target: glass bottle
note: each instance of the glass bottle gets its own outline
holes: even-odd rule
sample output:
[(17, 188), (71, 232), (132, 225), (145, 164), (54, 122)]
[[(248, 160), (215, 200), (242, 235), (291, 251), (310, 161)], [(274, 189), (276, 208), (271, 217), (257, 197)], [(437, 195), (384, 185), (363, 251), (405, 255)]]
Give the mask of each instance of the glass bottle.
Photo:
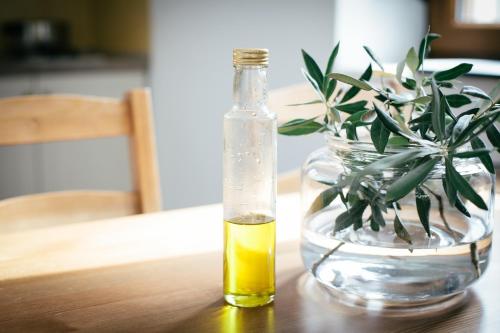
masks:
[(224, 117), (223, 190), (224, 206), (224, 298), (230, 304), (243, 307), (251, 307), (263, 305), (272, 302), (275, 292), (275, 209), (276, 187), (276, 140), (277, 126), (276, 115), (266, 108), (267, 92), (266, 88), (267, 80), (268, 51), (264, 49), (234, 49), (233, 53), (234, 77), (234, 106)]

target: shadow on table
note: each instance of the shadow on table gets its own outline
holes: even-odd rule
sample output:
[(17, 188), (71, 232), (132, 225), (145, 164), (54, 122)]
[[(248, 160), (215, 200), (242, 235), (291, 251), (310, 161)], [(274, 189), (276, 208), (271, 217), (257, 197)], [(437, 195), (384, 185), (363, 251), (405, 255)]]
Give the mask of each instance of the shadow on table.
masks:
[(256, 332), (260, 333), (275, 332), (373, 332), (473, 332), (479, 330), (482, 313), (482, 306), (480, 300), (474, 292), (470, 290), (464, 301), (448, 311), (442, 311), (438, 313), (427, 313), (419, 316), (405, 317), (387, 317), (378, 313), (365, 311), (364, 309), (349, 307), (336, 302), (334, 298), (317, 286), (306, 286), (305, 283), (316, 283), (305, 274), (295, 272), (291, 277), (279, 284), (275, 304), (257, 308), (238, 308), (225, 304), (222, 298), (204, 308), (172, 328), (169, 332), (218, 332), (222, 333), (245, 332)]

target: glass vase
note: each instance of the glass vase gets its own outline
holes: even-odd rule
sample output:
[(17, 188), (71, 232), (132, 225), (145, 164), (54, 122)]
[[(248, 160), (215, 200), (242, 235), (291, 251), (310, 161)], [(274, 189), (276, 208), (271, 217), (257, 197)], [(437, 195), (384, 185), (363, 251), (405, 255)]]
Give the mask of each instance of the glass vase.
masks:
[[(335, 232), (335, 219), (346, 210), (345, 194), (349, 191), (351, 175), (377, 159), (406, 150), (411, 147), (387, 147), (384, 154), (379, 154), (371, 143), (356, 142), (338, 138), (327, 133), (327, 145), (311, 153), (303, 166), (301, 191), (303, 211), (301, 254), (306, 267), (318, 281), (340, 301), (352, 305), (397, 312), (409, 310), (441, 307), (455, 303), (464, 296), (464, 291), (482, 275), (488, 266), (492, 237), (495, 184), (495, 179), (476, 158), (455, 160), (454, 165), (458, 172), (467, 179), (470, 184), (488, 205), (489, 210), (482, 210), (463, 198), (460, 199), (471, 217), (466, 216), (455, 207), (451, 206), (443, 188), (444, 165), (438, 163), (421, 186), (429, 195), (431, 207), (429, 217), (429, 236), (419, 219), (414, 191), (398, 201), (399, 219), (407, 231), (410, 239), (405, 240), (398, 236), (395, 230), (395, 210), (388, 209), (382, 213), (385, 226), (378, 228), (367, 223), (371, 213), (369, 207), (363, 212), (363, 225), (354, 225)], [(378, 178), (365, 181), (364, 186), (379, 189), (391, 184), (406, 172), (408, 167), (386, 169)], [(342, 193), (330, 202), (322, 195), (333, 185), (342, 186)]]

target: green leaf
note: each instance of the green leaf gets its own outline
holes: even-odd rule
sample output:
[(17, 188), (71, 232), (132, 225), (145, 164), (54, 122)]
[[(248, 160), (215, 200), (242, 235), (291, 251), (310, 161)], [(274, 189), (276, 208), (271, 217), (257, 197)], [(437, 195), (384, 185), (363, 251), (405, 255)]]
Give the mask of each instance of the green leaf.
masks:
[(306, 215), (306, 216), (310, 216), (328, 206), (337, 197), (339, 193), (339, 189), (336, 187), (332, 187), (321, 192), (315, 199), (311, 205)]
[[(489, 154), (489, 150), (487, 150), (488, 154), (483, 155), (479, 155), (478, 157), (486, 168), (491, 174), (495, 174), (495, 168), (492, 160)], [(486, 147), (484, 143), (479, 137), (476, 137), (471, 140), (471, 145), (474, 150), (471, 152), (479, 152), (485, 150), (485, 146)]]
[(422, 163), (397, 180), (392, 184), (391, 184), (387, 190), (386, 198), (386, 202), (390, 202), (398, 200), (406, 195), (427, 178), (429, 174), (437, 163), (439, 159), (431, 159)]
[(445, 165), (446, 167), (445, 172), (445, 176), (442, 180), (443, 188), (444, 189), (449, 201), (450, 205), (454, 206), (457, 200), (458, 200), (457, 191), (451, 180), (451, 176), (448, 168), (447, 167), (449, 163), (450, 163), (448, 159), (445, 159)]
[(406, 63), (412, 72), (413, 73), (415, 74), (419, 65), (419, 61), (418, 56), (414, 48), (412, 46), (407, 53), (406, 58)]
[(372, 90), (372, 87), (367, 83), (363, 81), (358, 80), (347, 75), (346, 75), (339, 73), (332, 73), (328, 74), (329, 79), (330, 78), (346, 83), (356, 87), (360, 89), (368, 91)]
[(396, 215), (394, 221), (394, 229), (397, 236), (401, 239), (405, 241), (411, 245), (412, 243), (411, 238), (408, 232), (403, 225), (398, 215)]
[(365, 110), (365, 107), (367, 103), (367, 101), (359, 101), (357, 102), (345, 104), (339, 104), (335, 106), (338, 110), (351, 114), (352, 114), (359, 111)]
[(498, 149), (500, 149), (500, 133), (496, 127), (495, 124), (491, 124), (486, 130), (486, 134), (491, 144)]
[(318, 87), (323, 87), (323, 82), (324, 78), (322, 73), (319, 67), (315, 61), (306, 51), (302, 49), (302, 54), (306, 68), (309, 74), (316, 83), (317, 83)]
[(468, 127), (473, 115), (466, 115), (461, 117), (457, 120), (457, 121), (453, 129), (452, 134), (452, 142), (454, 142), (460, 137), (464, 130)]
[(389, 138), (388, 143), (391, 146), (405, 146), (409, 145), (409, 140), (405, 137), (398, 135), (394, 135)]
[(341, 214), (336, 218), (335, 223), (334, 232), (337, 232), (346, 228), (347, 228), (361, 219), (364, 211), (369, 204), (365, 201), (358, 201), (353, 204), (351, 208)]
[(346, 126), (342, 126), (346, 129), (346, 135), (347, 139), (356, 141), (359, 140), (356, 129), (356, 126), (355, 126), (351, 124), (343, 124)]
[(441, 35), (434, 33), (427, 33), (426, 35), (421, 41), (419, 48), (419, 54), (418, 52), (419, 58), (419, 67), (427, 56), (427, 55), (430, 50), (430, 46), (432, 42), (433, 41), (441, 37)]
[(396, 79), (400, 82), (402, 83), (402, 74), (403, 74), (406, 62), (404, 61), (402, 61), (397, 64), (396, 73)]
[[(492, 104), (497, 103), (500, 101), (500, 81), (499, 79), (488, 95), (490, 96)], [(482, 105), (480, 107), (480, 111), (482, 112), (486, 110), (490, 107), (490, 101), (483, 101)]]
[(403, 131), (397, 122), (387, 113), (383, 111), (374, 104), (374, 108), (377, 114), (378, 119), (380, 119), (384, 126), (390, 131), (394, 133), (399, 134), (403, 133)]
[(473, 147), (475, 150), (460, 152), (451, 154), (455, 158), (473, 158), (488, 155), (492, 151), (486, 148), (479, 148)]
[(278, 133), (284, 135), (301, 135), (310, 134), (319, 131), (323, 126), (323, 125), (314, 121), (316, 117), (309, 119), (296, 119), (288, 122), (282, 125), (278, 129)]
[(373, 122), (371, 126), (370, 131), (371, 139), (377, 151), (382, 154), (384, 151), (387, 144), (389, 138), (390, 132), (383, 124), (379, 118), (377, 117)]
[(403, 87), (410, 90), (415, 90), (417, 85), (416, 81), (410, 78), (406, 78), (405, 81), (402, 82)]
[(360, 175), (370, 174), (377, 173), (386, 169), (399, 167), (409, 163), (413, 160), (417, 158), (429, 155), (436, 152), (436, 150), (425, 148), (414, 148), (409, 150), (382, 158), (370, 164), (363, 169), (360, 173)]
[(340, 44), (340, 41), (339, 41), (334, 48), (329, 58), (325, 72), (325, 76), (330, 73), (333, 67), (333, 65), (338, 53)]
[(321, 104), (324, 102), (321, 100), (312, 100), (314, 101), (304, 102), (305, 103), (289, 104), (285, 106), (291, 106), (289, 107), (296, 106), (310, 105), (315, 104)]
[(480, 89), (476, 87), (470, 86), (464, 86), (461, 90), (461, 94), (467, 95), (478, 98), (488, 100), (490, 100), (490, 97), (487, 93)]
[(414, 100), (408, 101), (418, 104), (426, 104), (432, 101), (432, 97), (430, 96), (421, 96), (417, 98), (415, 98)]
[(477, 114), (477, 113), (479, 110), (479, 108), (473, 108), (471, 109), (470, 109), (461, 113), (459, 116), (460, 117), (470, 114), (473, 115)]
[(416, 205), (420, 221), (426, 232), (429, 237), (431, 237), (430, 229), (429, 224), (429, 219), (431, 203), (430, 199), (427, 193), (420, 187), (416, 187), (415, 191)]
[(363, 122), (362, 126), (363, 125), (366, 123), (363, 119), (365, 118), (365, 115), (370, 111), (368, 110), (361, 110), (363, 111), (359, 111), (351, 115), (347, 118), (345, 119), (344, 124), (347, 123), (351, 123), (354, 125), (359, 122), (361, 121)]
[(302, 73), (307, 80), (313, 87), (314, 89), (320, 97), (321, 98), (325, 97), (321, 89), (318, 85), (317, 83), (305, 69), (302, 69)]
[(373, 231), (378, 232), (380, 229), (380, 227), (374, 220), (372, 216), (370, 219), (370, 226)]
[(457, 199), (455, 203), (455, 206), (461, 213), (470, 218), (471, 216), (471, 215), (468, 211), (463, 203), (460, 198), (457, 197)]
[(446, 171), (449, 172), (451, 182), (456, 189), (461, 194), (479, 208), (484, 210), (488, 210), (488, 207), (484, 201), (475, 191), (461, 174), (457, 172), (453, 165), (451, 161), (447, 159), (446, 167)]
[(450, 69), (443, 71), (441, 71), (434, 73), (434, 77), (436, 81), (446, 81), (454, 79), (464, 74), (469, 72), (472, 69), (473, 65), (471, 64), (466, 63), (462, 63)]
[(433, 94), (432, 109), (432, 121), (433, 129), (438, 139), (442, 142), (445, 137), (445, 108), (443, 104), (444, 99), (440, 97), (440, 93), (434, 79), (431, 79), (431, 85)]
[(383, 227), (386, 225), (385, 220), (383, 216), (381, 208), (377, 205), (376, 204), (372, 204), (371, 206), (372, 216), (372, 221), (376, 223), (380, 226)]
[(427, 112), (418, 117), (413, 119), (409, 121), (409, 124), (428, 123), (432, 122), (431, 121), (432, 114), (433, 113)]
[(363, 47), (369, 56), (379, 67), (382, 71), (385, 71), (383, 66), (376, 56), (375, 55), (373, 51), (367, 46), (363, 46)]
[(467, 96), (460, 94), (453, 94), (445, 96), (447, 101), (451, 107), (457, 108), (465, 105), (471, 103), (471, 101)]
[[(345, 94), (340, 102), (343, 103), (353, 98), (354, 97), (359, 93), (360, 89), (356, 86), (352, 86)], [(372, 73), (372, 68), (370, 64), (365, 71), (358, 80), (363, 81), (368, 81), (371, 79)]]
[(329, 81), (328, 82), (327, 87), (325, 93), (325, 99), (328, 100), (332, 95), (335, 90), (337, 83), (337, 81), (332, 79), (325, 79), (325, 82)]
[(497, 111), (488, 112), (477, 118), (472, 120), (470, 123), (458, 136), (451, 147), (454, 148), (462, 144), (467, 141), (467, 138), (471, 139), (478, 136), (479, 134), (488, 129), (489, 126), (494, 123), (494, 122), (500, 115), (500, 110), (495, 110)]

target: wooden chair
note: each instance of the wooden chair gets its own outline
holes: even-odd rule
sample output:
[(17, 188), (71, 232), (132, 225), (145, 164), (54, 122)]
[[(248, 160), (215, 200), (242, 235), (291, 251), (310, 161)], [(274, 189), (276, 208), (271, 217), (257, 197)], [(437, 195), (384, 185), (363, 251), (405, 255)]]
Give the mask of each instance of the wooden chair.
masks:
[(127, 92), (123, 100), (72, 95), (29, 96), (0, 99), (0, 146), (27, 144), (121, 136), (128, 136), (135, 189), (131, 192), (103, 191), (66, 191), (36, 194), (10, 198), (0, 201), (0, 230), (5, 222), (11, 221), (18, 227), (83, 221), (157, 211), (161, 210), (161, 201), (153, 124), (149, 89), (138, 89)]

